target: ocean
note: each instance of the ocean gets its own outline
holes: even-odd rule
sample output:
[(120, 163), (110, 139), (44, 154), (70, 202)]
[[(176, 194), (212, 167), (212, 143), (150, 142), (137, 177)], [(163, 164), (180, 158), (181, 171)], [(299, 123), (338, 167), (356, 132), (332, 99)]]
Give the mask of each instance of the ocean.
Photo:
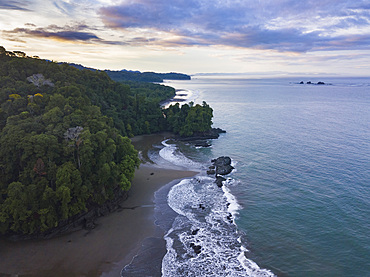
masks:
[[(195, 178), (183, 180), (165, 187), (156, 193), (156, 223), (163, 229), (167, 252), (162, 261), (162, 276), (370, 276), (370, 82), (370, 78), (296, 78), (256, 79), (225, 76), (196, 76), (190, 81), (170, 81), (165, 84), (180, 90), (187, 100), (200, 104), (205, 100), (214, 110), (213, 126), (228, 131), (218, 139), (210, 141), (211, 147), (201, 148), (184, 143), (175, 143), (169, 140), (155, 146), (150, 154), (151, 159), (159, 164), (201, 171)], [(214, 184), (214, 180), (205, 173), (211, 160), (220, 156), (229, 156), (235, 168), (221, 189)], [(319, 81), (323, 81), (326, 85), (315, 85)], [(306, 84), (309, 80), (314, 84)]]

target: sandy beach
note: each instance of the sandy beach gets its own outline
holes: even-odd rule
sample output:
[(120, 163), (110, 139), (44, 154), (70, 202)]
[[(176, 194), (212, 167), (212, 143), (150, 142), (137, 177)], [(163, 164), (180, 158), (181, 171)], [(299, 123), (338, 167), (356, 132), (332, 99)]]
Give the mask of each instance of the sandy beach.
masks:
[[(131, 190), (129, 194), (129, 198), (121, 203), (122, 209), (97, 220), (97, 227), (90, 231), (82, 230), (46, 240), (39, 240), (12, 242), (0, 240), (0, 276), (120, 276), (120, 272), (124, 266), (128, 264), (137, 253), (144, 239), (153, 236), (157, 231), (154, 222), (154, 193), (163, 186), (174, 180), (194, 176), (196, 172), (160, 168), (155, 165), (145, 163), (136, 171)], [(154, 143), (164, 137), (160, 135), (153, 136), (142, 136), (134, 139), (133, 143), (137, 149), (144, 152)]]

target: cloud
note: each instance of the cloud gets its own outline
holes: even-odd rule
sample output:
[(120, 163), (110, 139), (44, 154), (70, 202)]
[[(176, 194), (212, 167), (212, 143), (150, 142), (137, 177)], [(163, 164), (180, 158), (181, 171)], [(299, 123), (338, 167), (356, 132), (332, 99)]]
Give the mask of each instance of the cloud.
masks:
[[(330, 50), (337, 50), (349, 48), (356, 49), (369, 48), (370, 24), (370, 6), (367, 1), (359, 1), (337, 0), (321, 0), (319, 4), (317, 0), (278, 0), (274, 1), (260, 0), (216, 0), (212, 1), (204, 0), (173, 0), (169, 2), (165, 0), (125, 0), (121, 4), (102, 7), (99, 11), (102, 20), (107, 27), (114, 29), (120, 29), (126, 32), (138, 30), (151, 30), (158, 35), (152, 40), (153, 44), (174, 46), (195, 45), (220, 45), (245, 48), (264, 49), (298, 52)], [(356, 33), (348, 34), (350, 28), (356, 28)], [(172, 35), (175, 39), (163, 39), (164, 34), (167, 38)], [(127, 43), (140, 43), (140, 40), (133, 40)]]
[[(4, 31), (2, 32), (11, 37), (15, 36), (18, 37), (23, 35), (31, 37), (48, 38), (65, 41), (93, 42), (96, 41), (98, 42), (102, 40), (98, 36), (93, 33), (85, 31), (83, 31), (89, 27), (83, 24), (80, 24), (72, 26), (67, 25), (62, 27), (55, 25), (50, 25), (45, 28), (17, 28), (13, 30), (9, 31)], [(34, 24), (26, 24), (27, 27), (34, 27)]]
[(63, 1), (54, 1), (53, 3), (56, 8), (62, 13), (68, 15), (69, 15), (73, 12), (74, 8), (75, 7), (71, 4)]
[(30, 10), (26, 7), (28, 3), (28, 1), (10, 1), (2, 0), (0, 3), (0, 11), (1, 9), (16, 10), (24, 11), (28, 11)]

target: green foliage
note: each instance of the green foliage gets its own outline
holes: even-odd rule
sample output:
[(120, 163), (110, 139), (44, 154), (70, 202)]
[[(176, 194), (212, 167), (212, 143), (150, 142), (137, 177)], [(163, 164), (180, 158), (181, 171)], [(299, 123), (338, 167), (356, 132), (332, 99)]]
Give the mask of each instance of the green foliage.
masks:
[(203, 133), (208, 131), (211, 129), (212, 123), (213, 111), (211, 107), (205, 102), (201, 105), (198, 104), (194, 106), (194, 103), (190, 102), (189, 105), (185, 104), (181, 106), (177, 103), (176, 105), (172, 105), (168, 108), (164, 110), (167, 120), (168, 125), (170, 130), (177, 134), (184, 137), (191, 136), (197, 133)]
[(129, 71), (124, 70), (118, 71), (114, 71), (106, 70), (107, 73), (112, 80), (118, 81), (120, 82), (125, 81), (148, 82), (163, 82), (164, 79), (177, 80), (189, 80), (192, 78), (188, 75), (187, 75), (179, 73), (161, 73), (149, 72)]
[(117, 189), (129, 191), (134, 173), (140, 162), (136, 151), (128, 138), (135, 135), (152, 133), (165, 130), (170, 130), (185, 136), (208, 130), (211, 126), (212, 110), (205, 102), (201, 105), (175, 105), (163, 111), (160, 107), (160, 102), (175, 95), (174, 89), (159, 85), (129, 82), (125, 84), (112, 81), (104, 71), (79, 70), (71, 66), (28, 57), (22, 52), (9, 52), (0, 46), (0, 233), (20, 233), (31, 234), (44, 232), (68, 220), (75, 215), (114, 198)]
[[(143, 121), (147, 120), (148, 113), (143, 119), (135, 112), (134, 104), (136, 100), (131, 94), (129, 87), (112, 81), (106, 74), (101, 72), (81, 71), (69, 66), (56, 64), (38, 59), (28, 58), (22, 52), (12, 56), (5, 50), (0, 52), (0, 229), (0, 233), (37, 233), (44, 232), (77, 214), (85, 211), (97, 204), (101, 204), (114, 197), (114, 192), (118, 188), (125, 190), (129, 189), (135, 170), (139, 165), (138, 156), (129, 139), (122, 136), (127, 134), (125, 126), (129, 124), (133, 125), (132, 135), (137, 134), (135, 130), (144, 129), (145, 123), (139, 126), (136, 120)], [(37, 86), (28, 81), (27, 77), (42, 73), (45, 79), (51, 82)], [(116, 111), (116, 120), (106, 116)]]

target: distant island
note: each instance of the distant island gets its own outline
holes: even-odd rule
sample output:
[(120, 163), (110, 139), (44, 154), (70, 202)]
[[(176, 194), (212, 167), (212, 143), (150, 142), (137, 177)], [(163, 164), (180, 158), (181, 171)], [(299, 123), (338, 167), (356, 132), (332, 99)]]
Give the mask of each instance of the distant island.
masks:
[(326, 82), (320, 81), (316, 83), (309, 81), (308, 81), (305, 83), (304, 81), (300, 81), (302, 82), (299, 82), (299, 84), (303, 84), (314, 85), (332, 85), (330, 84), (329, 84), (324, 83)]
[[(26, 237), (42, 237), (81, 227), (90, 228), (94, 218), (115, 209), (117, 202), (127, 197), (135, 171), (141, 162), (129, 138), (137, 135), (168, 131), (180, 137), (188, 137), (208, 134), (212, 127), (213, 110), (206, 102), (201, 105), (192, 103), (181, 105), (177, 104), (166, 109), (161, 109), (160, 102), (175, 96), (175, 89), (158, 84), (138, 82), (134, 80), (117, 82), (111, 79), (106, 71), (79, 69), (66, 63), (60, 64), (35, 57), (28, 57), (24, 52), (18, 51), (11, 52), (0, 46), (0, 234)], [(175, 76), (158, 74), (158, 76)]]

